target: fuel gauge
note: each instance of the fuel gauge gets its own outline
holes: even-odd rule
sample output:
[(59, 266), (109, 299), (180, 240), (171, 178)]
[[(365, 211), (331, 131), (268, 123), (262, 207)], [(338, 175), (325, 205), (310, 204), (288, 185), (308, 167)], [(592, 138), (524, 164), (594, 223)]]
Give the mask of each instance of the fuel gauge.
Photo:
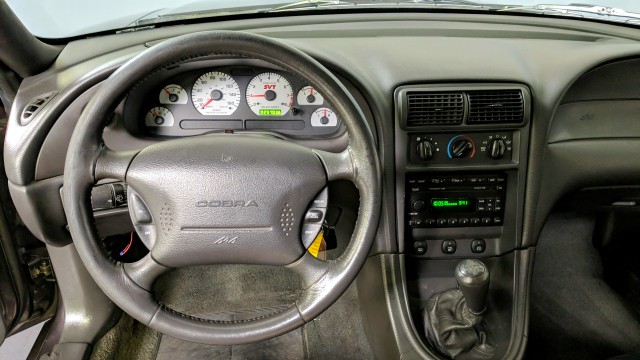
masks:
[(162, 88), (159, 95), (159, 100), (160, 104), (186, 104), (188, 100), (187, 94), (184, 88), (179, 85), (175, 84), (171, 84)]
[(173, 126), (174, 122), (174, 117), (170, 110), (164, 107), (154, 107), (148, 111), (145, 117), (145, 122), (146, 126), (150, 127), (167, 126)]
[(330, 127), (338, 125), (338, 120), (337, 116), (334, 111), (328, 108), (319, 108), (312, 113), (310, 121), (313, 127)]
[(306, 86), (299, 91), (297, 95), (297, 101), (299, 105), (319, 105), (323, 104), (324, 100), (321, 94), (316, 91), (312, 86)]

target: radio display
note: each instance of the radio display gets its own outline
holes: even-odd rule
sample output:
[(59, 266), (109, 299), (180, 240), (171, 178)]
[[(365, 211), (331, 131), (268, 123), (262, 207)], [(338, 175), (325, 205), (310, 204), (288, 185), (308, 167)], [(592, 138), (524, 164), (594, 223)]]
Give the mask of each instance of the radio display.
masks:
[(461, 198), (435, 198), (431, 200), (431, 208), (435, 210), (453, 209), (463, 211), (471, 208), (472, 203), (469, 199)]

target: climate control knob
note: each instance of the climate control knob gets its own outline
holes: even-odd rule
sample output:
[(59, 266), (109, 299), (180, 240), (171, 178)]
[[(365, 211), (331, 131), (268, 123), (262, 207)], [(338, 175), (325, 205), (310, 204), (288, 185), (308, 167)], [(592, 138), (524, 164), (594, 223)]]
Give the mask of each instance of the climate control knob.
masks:
[(506, 150), (506, 145), (504, 140), (502, 139), (496, 139), (491, 142), (489, 146), (489, 154), (491, 158), (495, 159), (499, 159), (503, 158), (504, 155)]
[(416, 149), (418, 157), (423, 160), (427, 161), (432, 159), (434, 154), (435, 148), (433, 144), (429, 141), (428, 140), (424, 140), (419, 142)]
[(471, 154), (474, 149), (474, 146), (472, 142), (466, 139), (460, 139), (455, 141), (451, 144), (449, 149), (450, 153), (453, 158), (464, 158)]

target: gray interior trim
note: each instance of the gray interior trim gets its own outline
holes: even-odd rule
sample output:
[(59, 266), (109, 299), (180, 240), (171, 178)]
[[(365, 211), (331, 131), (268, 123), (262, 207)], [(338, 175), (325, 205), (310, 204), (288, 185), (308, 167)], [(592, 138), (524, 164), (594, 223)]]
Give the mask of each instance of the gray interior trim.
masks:
[(48, 251), (58, 280), (58, 284), (63, 305), (64, 317), (64, 326), (58, 342), (62, 343), (80, 343), (91, 344), (97, 340), (117, 322), (121, 312), (102, 291), (87, 271), (78, 254), (75, 245), (71, 244), (63, 247), (47, 246)]

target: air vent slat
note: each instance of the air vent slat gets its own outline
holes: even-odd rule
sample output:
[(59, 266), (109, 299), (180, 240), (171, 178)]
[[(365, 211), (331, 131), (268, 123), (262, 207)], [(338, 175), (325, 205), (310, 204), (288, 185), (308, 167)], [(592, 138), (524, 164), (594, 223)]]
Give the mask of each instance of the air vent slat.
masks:
[(444, 125), (454, 125), (461, 124), (464, 116), (464, 98), (462, 92), (408, 92), (407, 97), (408, 110), (407, 115), (407, 126)]
[(469, 114), (467, 124), (506, 123), (522, 123), (524, 119), (525, 108), (524, 103), (524, 97), (522, 91), (517, 89), (510, 89), (506, 90), (476, 90), (467, 92), (469, 103)]

